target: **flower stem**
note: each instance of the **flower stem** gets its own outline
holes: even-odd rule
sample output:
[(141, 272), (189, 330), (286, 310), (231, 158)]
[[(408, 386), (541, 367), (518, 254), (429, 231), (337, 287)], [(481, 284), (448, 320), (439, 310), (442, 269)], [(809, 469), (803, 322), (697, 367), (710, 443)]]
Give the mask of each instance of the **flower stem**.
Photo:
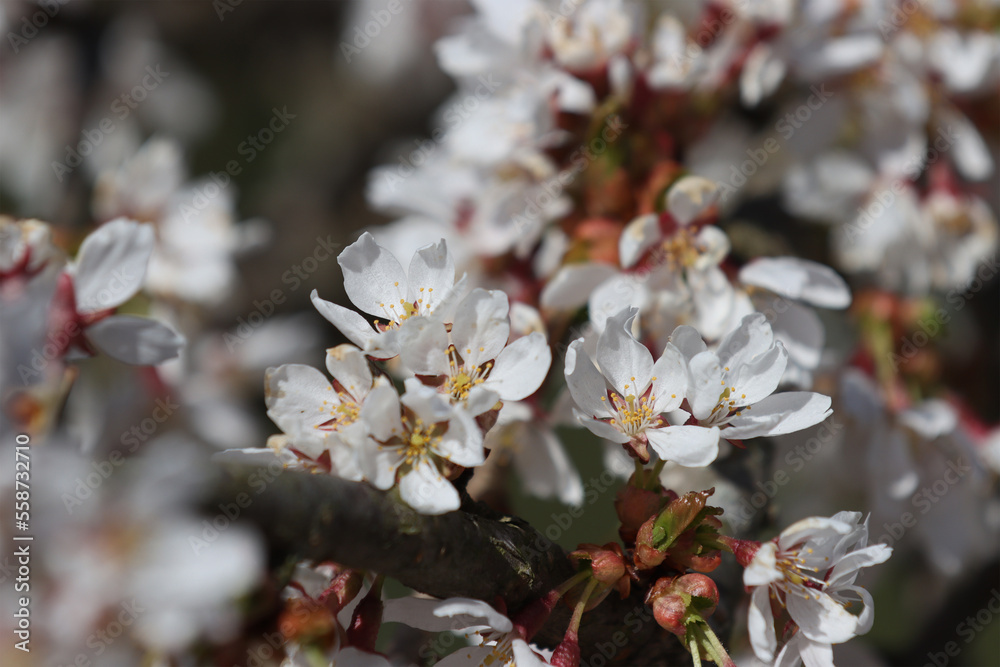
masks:
[(701, 667), (700, 649), (699, 649), (697, 637), (691, 633), (689, 640), (689, 649), (692, 656), (694, 667)]
[(578, 632), (579, 627), (585, 608), (590, 597), (599, 582), (596, 578), (591, 578), (588, 582), (580, 598), (574, 608), (573, 614), (569, 622), (568, 631)]
[(638, 459), (634, 459), (634, 463), (635, 469), (633, 478), (634, 486), (641, 489), (645, 489), (645, 473), (644, 464)]
[(555, 588), (556, 593), (561, 597), (574, 587), (592, 574), (588, 569), (584, 569), (568, 579)]
[(648, 479), (650, 488), (648, 489), (655, 491), (657, 486), (659, 486), (659, 477), (666, 464), (666, 460), (662, 459), (656, 462), (651, 472), (650, 478)]

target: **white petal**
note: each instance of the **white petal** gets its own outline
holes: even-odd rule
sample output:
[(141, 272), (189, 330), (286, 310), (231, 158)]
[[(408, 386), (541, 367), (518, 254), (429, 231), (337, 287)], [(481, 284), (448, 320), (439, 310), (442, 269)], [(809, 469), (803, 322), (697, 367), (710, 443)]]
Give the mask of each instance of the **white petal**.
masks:
[(424, 314), (425, 310), (434, 311), (439, 304), (451, 294), (455, 283), (455, 269), (454, 260), (448, 251), (445, 240), (441, 239), (438, 243), (432, 244), (418, 249), (411, 260), (408, 272), (408, 285), (407, 300), (411, 303), (423, 300), (419, 312)]
[(659, 359), (653, 364), (651, 386), (655, 401), (652, 408), (654, 413), (658, 414), (673, 410), (679, 407), (687, 392), (688, 378), (687, 365), (681, 352), (672, 344), (668, 343)]
[(360, 400), (364, 398), (372, 387), (373, 377), (366, 357), (357, 347), (347, 344), (343, 344), (327, 350), (326, 365), (330, 375), (340, 383), (352, 397)]
[(475, 621), (464, 627), (470, 627), (474, 625), (485, 625), (494, 630), (505, 633), (513, 630), (513, 624), (509, 619), (485, 602), (466, 598), (451, 598), (438, 603), (432, 614), (437, 617), (447, 617), (464, 620), (468, 618)]
[(777, 546), (774, 542), (769, 541), (762, 544), (751, 562), (744, 571), (743, 578), (744, 585), (750, 587), (758, 587), (766, 589), (767, 585), (774, 582), (780, 581), (784, 578), (782, 573), (777, 567), (777, 560), (776, 556)]
[(608, 319), (621, 311), (623, 304), (628, 304), (643, 312), (650, 304), (651, 289), (649, 284), (651, 276), (644, 273), (626, 274), (622, 273), (613, 276), (594, 288), (587, 302), (588, 314), (591, 323), (598, 334), (602, 333), (606, 327)]
[(524, 440), (513, 451), (514, 464), (526, 492), (541, 498), (557, 497), (561, 502), (578, 507), (583, 503), (584, 493), (580, 476), (559, 440), (550, 429), (527, 423), (517, 433)]
[(882, 563), (888, 560), (892, 553), (892, 548), (882, 544), (876, 544), (850, 553), (837, 562), (828, 578), (828, 586), (835, 589), (846, 582), (852, 583), (857, 571), (863, 568)]
[(155, 365), (176, 357), (185, 342), (184, 338), (170, 327), (153, 319), (126, 315), (114, 315), (85, 328), (86, 338), (107, 355), (129, 364), (142, 365)]
[(310, 296), (313, 305), (321, 315), (335, 326), (352, 342), (363, 350), (367, 350), (378, 334), (366, 319), (355, 311), (345, 308), (337, 304), (319, 298), (317, 291), (313, 290)]
[(610, 265), (599, 263), (582, 263), (563, 266), (545, 286), (542, 291), (540, 298), (540, 304), (542, 308), (559, 310), (571, 310), (583, 306), (587, 301), (592, 291), (605, 280), (616, 274), (616, 268)]
[(403, 430), (400, 418), (400, 402), (396, 389), (389, 384), (385, 383), (376, 385), (371, 391), (361, 409), (360, 418), (367, 425), (372, 436), (377, 440), (383, 442), (387, 441), (394, 436), (402, 436)]
[(813, 310), (778, 296), (770, 296), (762, 298), (758, 297), (755, 301), (759, 310), (769, 315), (773, 312), (775, 317), (770, 321), (775, 339), (782, 343), (793, 365), (798, 365), (808, 369), (815, 369), (820, 362), (825, 336), (822, 322)]
[(686, 225), (697, 218), (706, 210), (715, 203), (718, 197), (718, 184), (713, 181), (697, 176), (687, 176), (678, 180), (670, 189), (667, 195), (666, 202), (667, 209), (680, 225)]
[(285, 433), (292, 437), (293, 441), (304, 436), (308, 438), (322, 438), (316, 431), (316, 427), (329, 421), (332, 417), (331, 410), (339, 403), (327, 378), (318, 369), (296, 363), (268, 369), (265, 376), (265, 399), (268, 417)]
[[(397, 321), (400, 317), (396, 314), (403, 312), (401, 301), (407, 297), (407, 279), (402, 267), (396, 258), (384, 248), (378, 245), (370, 233), (364, 232), (359, 240), (345, 248), (337, 258), (344, 274), (344, 288), (351, 301), (363, 312)], [(395, 307), (391, 311), (389, 305)]]
[(802, 635), (801, 642), (797, 647), (801, 658), (805, 667), (835, 667), (831, 643), (817, 642), (811, 640), (800, 632), (795, 636)]
[(768, 586), (764, 585), (757, 588), (753, 593), (748, 613), (747, 623), (752, 647), (756, 656), (762, 661), (769, 664), (773, 661), (777, 644), (774, 627), (774, 621), (770, 601)]
[(731, 396), (730, 399), (737, 401), (737, 405), (746, 405), (755, 404), (773, 393), (778, 386), (785, 371), (788, 357), (782, 345), (778, 343), (768, 351), (759, 356), (729, 375), (729, 384), (737, 389), (739, 396)]
[(485, 452), (483, 446), (482, 433), (471, 415), (461, 410), (455, 410), (450, 418), (447, 432), (441, 436), (441, 440), (432, 451), (453, 463), (466, 467), (474, 467), (482, 464), (485, 460)]
[(497, 392), (494, 391), (486, 384), (470, 388), (461, 409), (471, 416), (475, 417), (494, 408), (501, 399)]
[(756, 357), (769, 351), (773, 344), (773, 332), (763, 313), (753, 313), (742, 318), (739, 326), (730, 332), (720, 341), (717, 354), (722, 365), (731, 369), (734, 373), (742, 366), (748, 364)]
[(690, 382), (687, 396), (695, 418), (701, 420), (707, 419), (720, 400), (720, 396), (725, 387), (722, 366), (717, 356), (712, 351), (705, 351), (694, 356), (689, 362)]
[(707, 346), (698, 331), (693, 327), (685, 325), (677, 326), (670, 336), (670, 342), (679, 350), (686, 360), (690, 361), (694, 356), (707, 350)]
[(118, 218), (103, 225), (93, 232), (83, 241), (73, 268), (77, 312), (86, 313), (117, 307), (133, 296), (141, 287), (145, 277), (147, 265), (155, 244), (153, 226), (122, 218)]
[(785, 64), (782, 58), (774, 56), (772, 49), (766, 42), (760, 42), (751, 51), (745, 61), (740, 78), (741, 99), (746, 106), (753, 107), (774, 91), (784, 78), (786, 70)]
[(458, 509), (460, 505), (460, 497), (454, 486), (441, 475), (435, 465), (426, 459), (419, 459), (408, 473), (402, 476), (399, 482), (400, 495), (405, 502), (421, 514), (434, 515), (441, 514)]
[[(434, 599), (408, 596), (384, 600), (382, 622), (403, 623), (413, 628), (430, 632), (439, 632), (450, 631), (459, 632), (475, 627), (487, 625), (484, 621), (489, 614), (478, 605), (489, 606), (484, 602), (463, 598), (451, 598), (443, 601)], [(456, 607), (451, 609), (452, 613), (441, 615), (435, 613), (441, 605), (456, 603)], [(469, 603), (468, 607), (461, 608), (464, 603)]]
[(845, 281), (832, 269), (824, 265), (806, 260), (792, 257), (778, 257), (776, 258), (759, 258), (749, 263), (740, 270), (739, 277), (740, 281), (746, 284), (762, 287), (778, 294), (793, 299), (800, 300), (819, 307), (837, 309), (847, 308), (851, 301), (851, 293)]
[(493, 370), (484, 385), (498, 394), (501, 399), (514, 401), (523, 399), (532, 394), (540, 387), (546, 376), (551, 364), (551, 352), (544, 334), (535, 332), (519, 338), (505, 348), (497, 357)]
[(619, 260), (622, 266), (626, 268), (633, 266), (647, 250), (659, 241), (662, 236), (659, 227), (659, 216), (651, 213), (634, 218), (623, 230), (619, 239)]
[(548, 663), (541, 659), (537, 655), (523, 639), (514, 639), (511, 645), (514, 657), (515, 667), (545, 667)]
[(444, 323), (433, 319), (420, 317), (408, 320), (405, 327), (400, 327), (397, 338), (400, 348), (400, 358), (404, 367), (414, 374), (432, 376), (443, 375), (449, 373), (449, 362), (447, 350), (449, 345), (449, 337)]
[(743, 411), (742, 415), (729, 419), (730, 428), (723, 430), (722, 436), (729, 439), (745, 439), (754, 437), (778, 435), (798, 431), (821, 422), (832, 413), (830, 397), (813, 392), (786, 392), (770, 396), (753, 405), (752, 409)]
[(616, 315), (608, 319), (606, 328), (599, 338), (597, 348), (597, 361), (603, 375), (618, 392), (625, 396), (631, 395), (640, 396), (649, 385), (653, 367), (653, 359), (649, 350), (631, 335), (632, 323), (637, 313), (636, 309), (627, 306)]
[(698, 426), (669, 426), (656, 429), (647, 429), (646, 434), (649, 444), (661, 459), (674, 462), (684, 467), (705, 467), (718, 457), (719, 429), (715, 427), (709, 428)]
[(476, 288), (458, 304), (451, 332), (452, 339), (467, 368), (477, 367), (489, 360), (496, 359), (509, 338), (510, 330), (508, 315), (509, 310), (507, 294), (498, 290), (488, 291)]
[(564, 373), (569, 391), (576, 405), (589, 417), (609, 418), (613, 415), (606, 400), (601, 401), (601, 397), (606, 397), (607, 391), (605, 378), (596, 368), (584, 349), (584, 339), (580, 338), (570, 343), (566, 353)]
[(816, 597), (805, 598), (791, 593), (786, 598), (786, 605), (790, 615), (806, 636), (813, 640), (828, 643), (842, 643), (855, 636), (858, 624), (858, 617), (854, 616), (827, 594), (818, 592)]
[(946, 107), (940, 110), (941, 124), (945, 127), (941, 132), (942, 137), (949, 142), (948, 146), (954, 145), (950, 153), (959, 172), (969, 180), (978, 181), (984, 180), (993, 172), (994, 164), (987, 146), (975, 125), (959, 111)]
[(629, 441), (630, 437), (614, 426), (606, 422), (594, 419), (575, 409), (574, 414), (580, 423), (595, 435), (602, 438), (618, 444), (622, 444)]
[(452, 407), (446, 397), (435, 389), (425, 385), (415, 378), (407, 378), (404, 382), (405, 392), (399, 401), (411, 410), (420, 419), (427, 425), (447, 421), (452, 414)]

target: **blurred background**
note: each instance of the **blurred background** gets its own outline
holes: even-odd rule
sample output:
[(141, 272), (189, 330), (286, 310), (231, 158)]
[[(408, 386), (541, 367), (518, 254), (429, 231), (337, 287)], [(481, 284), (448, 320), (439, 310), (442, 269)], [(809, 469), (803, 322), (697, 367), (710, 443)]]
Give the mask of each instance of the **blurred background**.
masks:
[[(98, 652), (87, 628), (103, 626), (113, 615), (97, 590), (122, 573), (102, 547), (86, 552), (115, 516), (128, 523), (187, 502), (182, 482), (209, 451), (262, 446), (275, 428), (264, 411), (263, 376), (266, 367), (290, 362), (317, 365), (325, 350), (347, 340), (314, 311), (308, 296), (314, 289), (329, 301), (347, 304), (335, 256), (363, 230), (392, 220), (373, 210), (366, 198), (374, 167), (401, 164), (436, 127), (435, 112), (458, 88), (439, 66), (433, 45), (474, 11), (463, 0), (400, 0), (403, 10), (365, 35), (387, 2), (214, 0), (39, 1), (0, 0), (0, 208), (0, 215), (51, 222), (56, 243), (72, 253), (96, 225), (124, 214), (143, 221), (156, 218), (171, 192), (186, 188), (191, 208), (174, 211), (183, 223), (171, 232), (179, 259), (162, 258), (152, 295), (128, 307), (158, 313), (188, 335), (190, 345), (181, 358), (153, 372), (97, 358), (82, 362), (85, 372), (65, 399), (38, 392), (5, 392), (5, 408), (46, 438), (80, 454), (72, 464), (38, 461), (51, 488), (38, 490), (38, 511), (60, 515), (48, 526), (50, 554), (81, 549), (80, 559), (65, 564), (47, 556), (45, 593), (34, 608), (55, 610), (39, 629), (41, 643), (59, 634), (61, 625), (79, 623), (67, 645), (90, 639), (86, 653), (52, 651), (49, 662), (31, 662), (10, 648), (9, 633), (0, 654), (2, 664), (67, 664), (77, 654), (97, 665), (140, 664), (122, 645)], [(967, 561), (948, 573), (918, 546), (901, 550), (870, 587), (878, 605), (874, 630), (853, 643), (838, 665), (1000, 665), (1000, 565), (997, 548), (996, 470), (982, 469), (987, 489), (970, 500), (990, 531), (962, 534), (961, 540), (981, 541)], [(933, 370), (987, 431), (1000, 421), (1000, 284), (994, 277), (970, 300)], [(826, 228), (800, 222), (778, 195), (763, 188), (740, 199), (721, 222), (741, 258), (786, 252), (833, 264)], [(777, 494), (771, 516), (779, 528), (809, 513), (833, 514), (825, 494), (810, 502), (816, 479), (852, 480), (868, 462), (852, 456), (849, 441), (820, 466)], [(149, 470), (102, 484), (100, 505), (75, 488), (109, 452), (127, 445), (137, 424)], [(160, 619), (143, 630), (162, 650), (141, 664), (240, 664), (243, 646), (203, 663), (171, 662), (165, 655), (199, 633), (192, 629), (171, 634), (175, 619)], [(611, 502), (596, 505), (557, 539), (565, 546), (616, 539)], [(579, 428), (558, 430), (585, 484), (605, 469), (601, 444)], [(532, 498), (512, 479), (503, 504), (538, 525), (551, 525), (567, 506), (557, 500)], [(996, 161), (1000, 119), (997, 83), (991, 82), (973, 103), (971, 115)], [(745, 128), (762, 128), (776, 105), (744, 109), (730, 97), (733, 114)], [(824, 316), (829, 346), (849, 350), (854, 336), (845, 320)], [(969, 188), (997, 215), (1000, 198), (996, 171)], [(967, 646), (957, 626), (984, 609), (994, 610)], [(178, 403), (149, 433), (142, 429), (158, 398)], [(239, 624), (231, 608), (212, 617), (227, 618), (207, 639), (232, 637)], [(252, 577), (221, 586), (211, 605), (246, 590)], [(263, 567), (235, 537), (228, 557), (248, 559), (247, 573)], [(189, 614), (205, 601), (193, 594), (170, 608)], [(850, 490), (851, 510), (872, 506), (862, 490)], [(960, 655), (936, 663), (946, 643), (963, 643)], [(143, 509), (140, 497), (162, 486), (163, 498)], [(889, 317), (873, 306), (855, 319)], [(87, 505), (85, 519), (71, 509), (76, 499)], [(988, 19), (996, 31), (999, 8), (993, 3)], [(889, 528), (872, 525), (873, 540)], [(151, 388), (147, 396), (136, 395), (135, 386)]]

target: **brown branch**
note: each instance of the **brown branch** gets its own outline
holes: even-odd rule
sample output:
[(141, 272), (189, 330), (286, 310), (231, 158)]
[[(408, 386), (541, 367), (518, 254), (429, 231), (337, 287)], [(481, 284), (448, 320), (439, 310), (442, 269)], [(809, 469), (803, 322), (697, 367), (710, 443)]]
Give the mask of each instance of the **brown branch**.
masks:
[[(381, 492), (368, 485), (323, 475), (230, 466), (209, 511), (221, 511), (223, 505), (241, 507), (239, 520), (253, 524), (264, 535), (275, 567), (293, 560), (333, 561), (352, 568), (377, 572), (396, 579), (410, 588), (437, 597), (470, 597), (494, 603), (502, 599), (511, 615), (532, 599), (540, 597), (575, 573), (564, 551), (519, 518), (499, 515), (484, 505), (468, 500), (461, 510), (438, 516), (422, 516), (402, 504), (391, 492)], [(685, 664), (689, 661), (677, 643), (658, 627), (638, 588), (624, 601), (614, 595), (585, 615), (579, 638), (584, 661), (611, 653), (612, 660), (601, 659), (601, 664)], [(553, 647), (561, 640), (571, 611), (560, 604), (534, 640), (542, 646)]]

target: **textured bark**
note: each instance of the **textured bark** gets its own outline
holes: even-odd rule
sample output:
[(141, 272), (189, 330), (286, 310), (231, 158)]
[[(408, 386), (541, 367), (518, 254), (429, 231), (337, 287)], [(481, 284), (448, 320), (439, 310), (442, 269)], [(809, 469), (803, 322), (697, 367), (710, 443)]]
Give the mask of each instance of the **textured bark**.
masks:
[[(442, 598), (461, 596), (496, 603), (501, 598), (512, 615), (528, 601), (544, 594), (574, 574), (566, 553), (519, 518), (496, 514), (486, 506), (467, 499), (461, 510), (438, 516), (423, 516), (409, 509), (389, 492), (382, 492), (367, 485), (327, 476), (285, 471), (270, 478), (253, 468), (230, 467), (214, 503), (231, 503), (243, 493), (251, 499), (238, 520), (252, 523), (264, 534), (274, 566), (293, 560), (333, 561), (352, 568), (370, 570), (396, 579), (415, 590)], [(585, 665), (593, 657), (611, 653), (609, 664), (688, 664), (690, 660), (677, 643), (656, 624), (638, 589), (627, 600), (621, 600), (614, 594), (583, 617), (579, 639)], [(554, 647), (562, 639), (571, 611), (560, 604), (535, 639), (542, 646)]]

